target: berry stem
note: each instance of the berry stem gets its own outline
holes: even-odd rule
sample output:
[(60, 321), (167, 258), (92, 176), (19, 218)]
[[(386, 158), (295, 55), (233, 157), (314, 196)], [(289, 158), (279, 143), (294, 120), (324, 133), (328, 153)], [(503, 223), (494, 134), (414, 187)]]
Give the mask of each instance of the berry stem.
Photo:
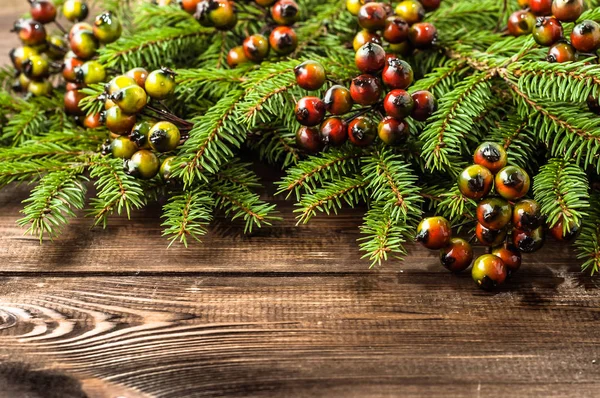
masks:
[(191, 129), (193, 127), (193, 123), (187, 121), (163, 109), (156, 108), (151, 105), (146, 105), (146, 109), (155, 113), (163, 117), (169, 121), (179, 124), (185, 128), (187, 128)]
[(60, 29), (58, 30), (61, 30), (63, 34), (68, 34), (68, 32), (56, 19), (53, 21), (55, 25)]

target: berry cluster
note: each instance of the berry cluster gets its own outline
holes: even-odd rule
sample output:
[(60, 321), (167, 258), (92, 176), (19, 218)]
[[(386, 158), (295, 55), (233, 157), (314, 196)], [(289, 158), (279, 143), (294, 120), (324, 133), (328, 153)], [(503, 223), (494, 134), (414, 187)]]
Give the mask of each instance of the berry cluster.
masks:
[[(396, 146), (405, 143), (409, 136), (409, 128), (405, 120), (409, 116), (416, 120), (425, 121), (437, 108), (437, 103), (432, 93), (425, 91), (417, 91), (411, 94), (406, 91), (414, 79), (412, 68), (408, 63), (386, 52), (380, 45), (370, 42), (363, 45), (355, 54), (355, 64), (362, 73), (353, 79), (349, 89), (339, 84), (333, 84), (325, 93), (323, 99), (313, 96), (302, 97), (296, 104), (295, 113), (297, 121), (303, 126), (297, 131), (296, 140), (299, 147), (309, 153), (319, 152), (328, 145), (337, 146), (342, 145), (348, 138), (354, 145), (362, 147), (371, 145), (377, 136), (388, 145)], [(295, 68), (296, 81), (301, 88), (308, 90), (318, 90), (326, 83), (326, 72), (320, 63), (313, 61), (305, 61)], [(387, 115), (377, 122), (374, 115)], [(349, 118), (344, 119), (340, 116), (354, 112)], [(354, 104), (362, 105), (363, 108), (353, 110)], [(380, 98), (385, 94), (384, 100)], [(331, 116), (326, 118), (328, 112)]]
[(550, 47), (546, 59), (550, 62), (556, 62), (560, 63), (577, 60), (577, 52), (584, 54), (592, 53), (600, 48), (600, 24), (594, 21), (588, 20), (583, 21), (575, 26), (570, 35), (570, 42), (564, 38), (562, 22), (575, 22), (584, 11), (584, 0), (519, 0), (519, 5), (526, 8), (515, 12), (508, 19), (508, 30), (511, 35), (518, 36), (532, 34), (535, 41), (540, 45)]
[[(53, 22), (64, 31), (61, 25), (56, 21), (58, 10), (50, 0), (30, 0), (30, 12), (33, 19), (19, 19), (13, 26), (24, 46), (11, 50), (10, 57), (14, 66), (18, 73), (18, 79), (14, 87), (16, 91), (26, 91), (37, 96), (48, 95), (53, 87), (49, 80), (50, 75), (61, 71), (66, 82), (68, 91), (79, 89), (87, 85), (104, 81), (106, 74), (103, 66), (93, 59), (100, 45), (116, 41), (121, 35), (121, 24), (109, 11), (96, 16), (93, 26), (82, 21), (88, 16), (88, 7), (83, 0), (66, 0), (62, 7), (62, 13), (69, 21), (76, 22), (68, 33), (48, 35), (45, 25)], [(70, 96), (77, 96), (71, 92)]]
[(388, 43), (391, 51), (401, 55), (408, 55), (415, 49), (425, 49), (431, 47), (437, 40), (437, 30), (433, 24), (426, 22), (422, 22), (426, 12), (435, 10), (439, 7), (441, 0), (403, 0), (393, 9), (389, 3), (377, 2), (370, 2), (363, 0), (347, 0), (346, 5), (348, 10), (358, 18), (358, 23), (362, 30), (357, 33), (353, 42), (354, 51), (358, 51), (363, 45), (369, 42), (382, 45), (382, 38)]

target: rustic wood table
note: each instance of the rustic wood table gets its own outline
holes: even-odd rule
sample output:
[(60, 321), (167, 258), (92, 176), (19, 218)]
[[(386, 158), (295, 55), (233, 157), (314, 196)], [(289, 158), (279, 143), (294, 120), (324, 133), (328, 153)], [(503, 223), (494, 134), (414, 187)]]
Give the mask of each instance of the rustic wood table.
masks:
[[(0, 398), (41, 397), (72, 398), (86, 397), (313, 396), (367, 397), (394, 396), (450, 397), (600, 397), (600, 281), (581, 275), (569, 249), (550, 241), (541, 252), (526, 257), (523, 269), (502, 291), (492, 294), (476, 289), (468, 274), (454, 277), (441, 268), (435, 254), (412, 244), (405, 262), (393, 262), (371, 271), (356, 247), (361, 211), (348, 210), (335, 217), (317, 217), (311, 225), (296, 227), (291, 204), (275, 197), (285, 221), (245, 237), (241, 227), (219, 219), (201, 246), (167, 249), (161, 233), (158, 206), (134, 214), (132, 221), (115, 216), (106, 230), (90, 228), (90, 219), (77, 219), (57, 242), (41, 244), (14, 224), (29, 187), (9, 187), (0, 192)], [(6, 32), (18, 11), (26, 9), (25, 1), (4, 0), (0, 15), (0, 56), (5, 63), (7, 50), (14, 45), (14, 37)]]

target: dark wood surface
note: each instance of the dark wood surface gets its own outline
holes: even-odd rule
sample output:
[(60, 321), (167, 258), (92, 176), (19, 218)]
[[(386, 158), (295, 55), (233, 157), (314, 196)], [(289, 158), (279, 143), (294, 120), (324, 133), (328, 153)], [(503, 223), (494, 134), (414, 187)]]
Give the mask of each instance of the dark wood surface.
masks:
[[(115, 216), (106, 230), (90, 228), (90, 219), (76, 219), (59, 240), (42, 245), (15, 225), (28, 186), (8, 188), (0, 192), (0, 397), (102, 398), (255, 396), (260, 397), (330, 396), (351, 397), (598, 397), (600, 386), (600, 281), (581, 275), (569, 249), (550, 241), (543, 251), (526, 257), (523, 270), (497, 294), (477, 290), (467, 274), (454, 277), (441, 268), (435, 254), (412, 244), (405, 262), (392, 262), (371, 271), (356, 246), (361, 210), (347, 210), (334, 217), (317, 217), (310, 225), (296, 227), (290, 204), (276, 198), (285, 221), (245, 237), (241, 227), (219, 218), (201, 246), (167, 249), (161, 232), (158, 206), (134, 214), (131, 221)], [(12, 37), (1, 34), (0, 51), (12, 46)], [(0, 32), (5, 32), (12, 17), (0, 16)]]

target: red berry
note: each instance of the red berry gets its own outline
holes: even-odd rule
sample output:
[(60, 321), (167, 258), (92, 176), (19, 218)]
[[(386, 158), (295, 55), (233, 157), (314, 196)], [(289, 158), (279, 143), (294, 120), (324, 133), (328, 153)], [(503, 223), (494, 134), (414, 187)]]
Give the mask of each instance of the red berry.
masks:
[(594, 52), (600, 48), (600, 24), (594, 21), (586, 20), (575, 26), (571, 34), (571, 44), (577, 51), (584, 52)]
[(538, 228), (530, 231), (525, 231), (517, 229), (514, 229), (512, 233), (513, 243), (519, 250), (525, 253), (531, 253), (541, 249), (544, 243), (544, 230), (542, 226)]
[(230, 49), (227, 56), (227, 63), (229, 67), (234, 68), (238, 65), (249, 61), (245, 54), (242, 46), (237, 46)]
[(68, 38), (70, 41), (74, 34), (82, 30), (93, 31), (93, 26), (85, 22), (78, 22), (73, 25), (69, 31)]
[(476, 259), (473, 265), (472, 272), (472, 277), (473, 279), (479, 287), (485, 290), (490, 290), (495, 288), (506, 280), (507, 274), (507, 268), (500, 258), (491, 254), (485, 254)]
[(317, 128), (304, 126), (297, 131), (296, 136), (296, 142), (297, 146), (306, 152), (314, 154), (317, 153), (323, 149), (323, 143), (321, 139), (319, 131)]
[(323, 100), (325, 104), (326, 109), (332, 114), (337, 115), (342, 115), (348, 113), (352, 108), (353, 104), (353, 100), (349, 90), (347, 88), (340, 85), (334, 85), (328, 89), (325, 93)]
[(305, 61), (294, 68), (297, 84), (302, 88), (306, 90), (316, 90), (322, 87), (326, 79), (326, 75), (324, 67), (319, 62), (308, 60), (310, 61)]
[(348, 138), (353, 144), (357, 146), (364, 147), (369, 145), (373, 142), (377, 135), (377, 125), (370, 117), (366, 116), (359, 116), (350, 122), (348, 126)]
[(417, 227), (416, 240), (428, 249), (437, 250), (444, 248), (449, 244), (452, 236), (452, 230), (449, 221), (442, 217), (437, 216), (433, 217), (424, 218)]
[(555, 62), (560, 63), (567, 62), (571, 62), (576, 60), (576, 56), (575, 49), (568, 43), (564, 42), (560, 42), (550, 47), (547, 57), (547, 62)]
[(384, 29), (387, 16), (387, 11), (383, 3), (371, 2), (364, 5), (359, 9), (358, 15), (358, 24), (364, 29), (371, 31), (376, 31)]
[(459, 176), (457, 182), (460, 192), (466, 197), (474, 200), (478, 200), (484, 197), (491, 191), (494, 178), (492, 173), (485, 167), (478, 165), (471, 165), (464, 169)]
[(295, 112), (296, 118), (301, 125), (308, 126), (314, 126), (322, 122), (324, 118), (326, 110), (324, 102), (320, 99), (316, 97), (309, 97), (311, 96), (301, 98), (296, 105)]
[(426, 22), (421, 23), (416, 23), (412, 25), (409, 31), (409, 38), (410, 42), (415, 48), (420, 49), (425, 49), (431, 47), (437, 40), (437, 29), (433, 24)]
[(497, 193), (507, 200), (516, 200), (521, 198), (526, 195), (529, 190), (530, 184), (530, 179), (527, 173), (521, 168), (517, 166), (507, 166), (500, 170), (495, 177), (495, 188)]
[(406, 142), (410, 135), (410, 131), (408, 125), (403, 120), (399, 120), (392, 117), (388, 116), (383, 118), (380, 122), (378, 126), (378, 135), (381, 140), (386, 144), (392, 146), (397, 146), (402, 144)]
[(68, 114), (74, 115), (81, 116), (85, 115), (85, 112), (81, 109), (80, 104), (81, 100), (87, 96), (76, 89), (71, 91), (67, 91), (64, 96), (64, 103), (65, 109)]
[(81, 60), (74, 56), (70, 57), (64, 59), (62, 69), (62, 74), (64, 78), (67, 82), (76, 82), (77, 78), (76, 69), (80, 67), (85, 63)]
[(383, 38), (389, 43), (400, 43), (408, 39), (409, 26), (407, 22), (403, 19), (397, 16), (391, 16), (386, 19), (385, 26), (383, 32)]
[(380, 79), (374, 76), (365, 74), (355, 77), (352, 81), (350, 91), (352, 99), (357, 103), (363, 105), (371, 105), (377, 103), (381, 96), (383, 89)]
[(555, 43), (560, 40), (563, 36), (563, 28), (561, 23), (556, 18), (552, 17), (538, 17), (536, 20), (536, 24), (533, 29), (532, 33), (535, 40), (538, 44), (545, 46), (549, 46)]
[(147, 79), (149, 73), (146, 69), (139, 67), (129, 70), (126, 74), (126, 76), (132, 78), (136, 83), (138, 85), (141, 87), (145, 87), (145, 83)]
[(393, 89), (406, 89), (412, 84), (414, 77), (412, 67), (406, 62), (395, 57), (387, 58), (387, 61), (382, 73), (382, 79), (384, 84)]
[(520, 251), (512, 244), (504, 244), (493, 249), (491, 254), (495, 255), (501, 259), (505, 265), (509, 276), (518, 270), (521, 266), (522, 258)]
[(225, 0), (202, 0), (197, 6), (194, 16), (202, 26), (210, 27), (214, 27), (219, 30), (231, 30), (237, 23), (237, 10), (233, 1)]
[(518, 3), (521, 8), (528, 8), (529, 6), (529, 1), (531, 0), (517, 0)]
[(196, 12), (198, 4), (202, 0), (181, 0), (181, 5), (184, 10), (188, 13), (190, 14), (194, 14)]
[(574, 22), (580, 17), (584, 10), (584, 4), (583, 0), (554, 0), (552, 3), (551, 10), (552, 14), (559, 20), (565, 22)]
[(483, 142), (476, 150), (473, 159), (475, 164), (478, 164), (485, 167), (495, 174), (507, 165), (507, 155), (504, 147), (496, 143), (490, 142)]
[(412, 114), (412, 118), (419, 121), (426, 121), (437, 109), (437, 102), (434, 96), (431, 92), (424, 90), (420, 90), (422, 91), (417, 91), (412, 94), (412, 97), (414, 101), (414, 106)]
[(35, 0), (31, 2), (30, 10), (31, 16), (35, 20), (43, 24), (46, 24), (52, 22), (56, 19), (57, 10), (53, 3), (49, 0)]
[(494, 229), (498, 230), (503, 228), (510, 222), (512, 213), (512, 208), (509, 202), (501, 198), (494, 197), (484, 199), (478, 204), (476, 212), (478, 222), (483, 226), (490, 229)]
[(511, 14), (509, 18), (507, 26), (510, 34), (513, 36), (518, 36), (525, 35), (531, 33), (536, 23), (535, 17), (532, 13), (525, 10), (520, 10)]
[(255, 34), (246, 38), (243, 43), (243, 47), (244, 53), (248, 59), (254, 62), (261, 62), (268, 55), (269, 49), (269, 44), (267, 38), (260, 34)]
[(86, 128), (91, 129), (96, 129), (100, 127), (101, 127), (102, 123), (101, 122), (101, 115), (98, 111), (98, 113), (93, 113), (86, 116), (83, 122), (83, 124)]
[(452, 272), (461, 272), (469, 267), (473, 259), (473, 251), (471, 245), (464, 239), (455, 237), (450, 239), (449, 245), (441, 249), (440, 250), (440, 262), (445, 268)]
[(557, 222), (554, 226), (550, 228), (550, 233), (556, 240), (561, 241), (568, 242), (573, 240), (579, 233), (581, 229), (581, 224), (572, 220), (568, 224), (568, 229), (565, 229), (563, 219)]
[(21, 19), (15, 22), (14, 29), (18, 35), (20, 40), (26, 45), (31, 46), (39, 45), (45, 43), (47, 35), (44, 25), (39, 22), (32, 19)]
[(385, 64), (385, 50), (380, 45), (372, 43), (366, 43), (355, 53), (355, 64), (362, 73), (374, 73), (382, 70)]
[(421, 4), (422, 4), (426, 11), (433, 11), (440, 7), (441, 0), (420, 0)]
[(479, 223), (477, 223), (475, 233), (476, 231), (476, 236), (480, 243), (486, 246), (496, 246), (501, 244), (505, 240), (506, 236), (506, 229), (497, 230), (491, 229), (485, 227)]
[(383, 102), (384, 109), (387, 115), (399, 119), (404, 119), (410, 115), (414, 107), (414, 101), (410, 94), (406, 91), (401, 89), (394, 89), (387, 94)]
[(294, 24), (297, 20), (299, 16), (299, 6), (295, 1), (291, 0), (279, 0), (272, 6), (271, 11), (271, 16), (275, 22), (279, 25), (286, 25), (288, 26)]
[(269, 37), (269, 43), (272, 49), (277, 53), (281, 55), (286, 55), (292, 53), (296, 49), (298, 42), (297, 36), (294, 30), (287, 26), (279, 26), (274, 28)]
[(531, 11), (537, 15), (543, 16), (547, 16), (552, 14), (552, 5), (553, 1), (551, 0), (529, 0), (529, 6)]
[(325, 145), (340, 146), (345, 143), (348, 137), (348, 127), (344, 120), (338, 117), (330, 117), (325, 119), (321, 125), (320, 130), (322, 140)]
[(522, 230), (530, 230), (535, 229), (541, 226), (543, 221), (540, 204), (533, 200), (526, 199), (518, 202), (514, 205), (512, 219), (513, 227)]

